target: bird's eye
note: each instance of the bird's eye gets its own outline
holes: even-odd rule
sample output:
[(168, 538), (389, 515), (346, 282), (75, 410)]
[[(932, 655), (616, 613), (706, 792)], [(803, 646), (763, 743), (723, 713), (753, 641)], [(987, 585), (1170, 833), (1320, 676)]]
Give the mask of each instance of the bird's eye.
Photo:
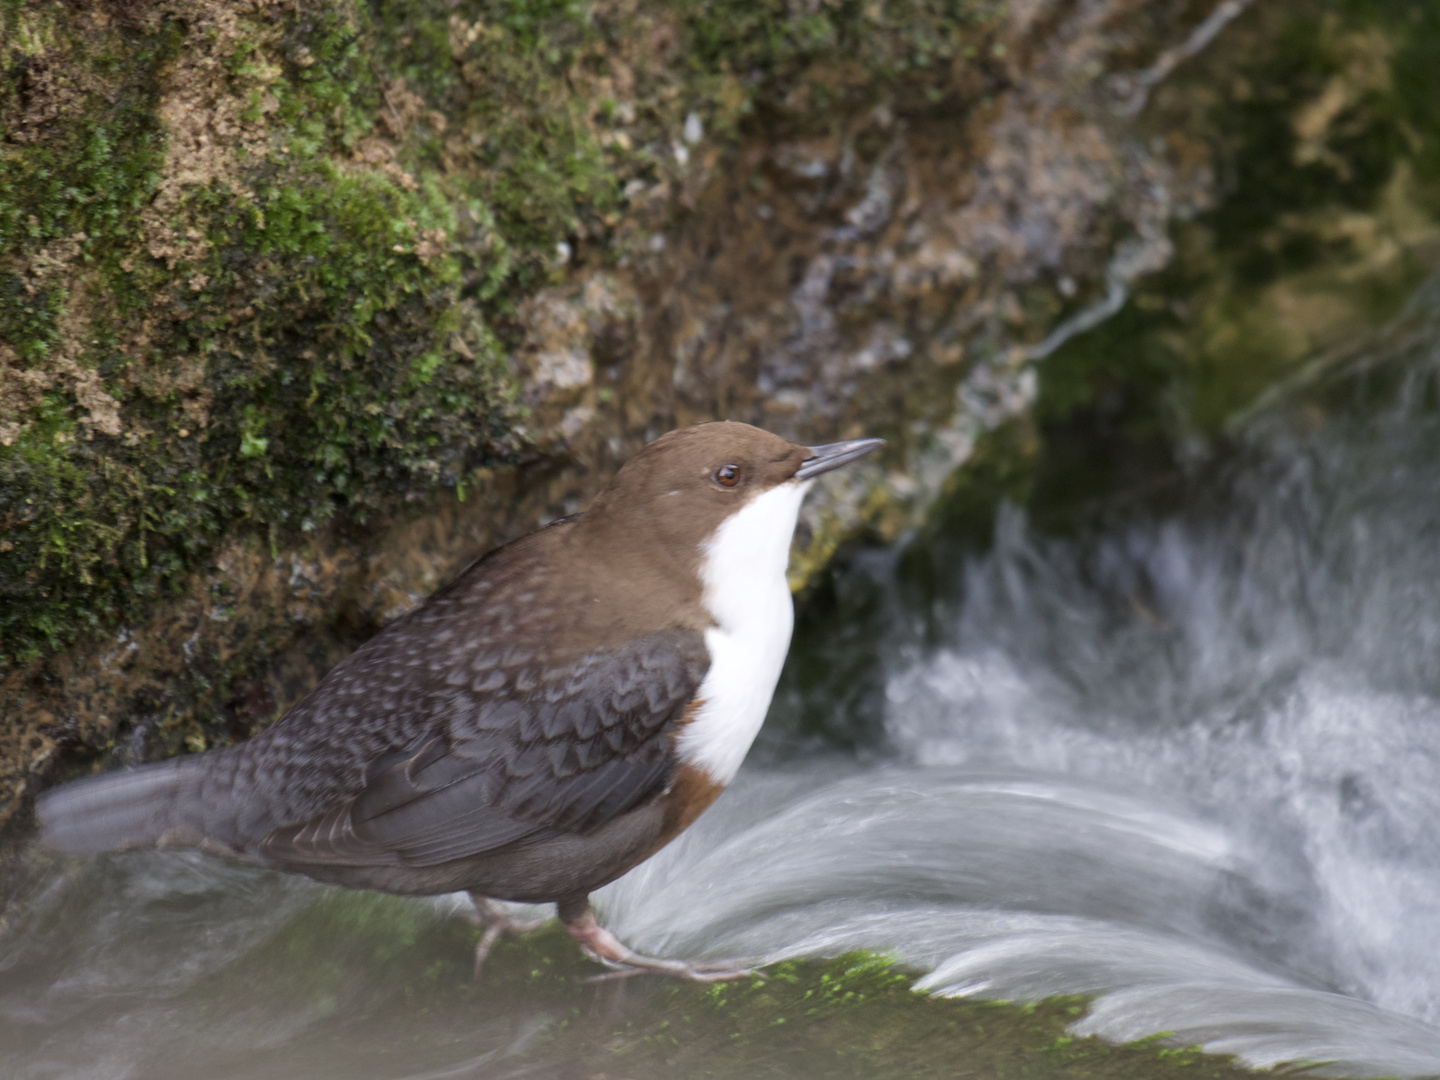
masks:
[(723, 465), (716, 469), (713, 475), (714, 481), (724, 487), (732, 488), (740, 482), (741, 470), (738, 465), (731, 463)]

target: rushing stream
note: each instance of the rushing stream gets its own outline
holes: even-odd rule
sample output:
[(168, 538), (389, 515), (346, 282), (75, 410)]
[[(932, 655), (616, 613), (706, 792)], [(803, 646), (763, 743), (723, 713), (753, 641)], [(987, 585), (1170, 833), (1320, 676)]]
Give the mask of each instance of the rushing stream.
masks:
[[(951, 562), (934, 595), (916, 602), (897, 583), (899, 552), (869, 552), (846, 572), (874, 597), (866, 625), (815, 631), (796, 647), (860, 669), (858, 749), (798, 733), (794, 695), (779, 698), (776, 730), (733, 790), (688, 835), (598, 898), (607, 923), (637, 946), (670, 954), (783, 957), (869, 948), (897, 953), (933, 992), (1025, 999), (1069, 992), (1095, 995), (1077, 1030), (1126, 1041), (1161, 1030), (1256, 1064), (1320, 1060), (1336, 1075), (1440, 1074), (1440, 281), (1432, 281), (1370, 349), (1257, 413), (1235, 437), (1240, 449), (1185, 481), (1178, 512), (1130, 512), (1075, 539), (1038, 535), (1018, 510), (1002, 508), (991, 547)], [(18, 1079), (147, 1076), (457, 1077), (513, 1051), (554, 1018), (542, 1000), (405, 1009), (390, 1001), (385, 957), (463, 949), (441, 902), (382, 900), (192, 856), (152, 854), (51, 864), (0, 938), (0, 1070)], [(801, 702), (810, 715), (840, 708), (837, 698)], [(366, 1016), (336, 1039), (336, 1013)]]

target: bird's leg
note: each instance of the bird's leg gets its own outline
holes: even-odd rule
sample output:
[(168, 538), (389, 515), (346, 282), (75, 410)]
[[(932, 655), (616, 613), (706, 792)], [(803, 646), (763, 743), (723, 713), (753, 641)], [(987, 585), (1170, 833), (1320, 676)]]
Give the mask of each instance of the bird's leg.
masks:
[(489, 897), (472, 891), (469, 896), (474, 906), (474, 912), (464, 917), (473, 924), (485, 928), (475, 950), (474, 975), (478, 977), (491, 950), (498, 939), (504, 934), (522, 935), (537, 929), (549, 920), (543, 917), (527, 920), (517, 919)]
[(701, 965), (646, 956), (632, 951), (607, 930), (599, 925), (585, 896), (564, 901), (557, 905), (557, 912), (565, 929), (590, 956), (616, 969), (610, 975), (599, 978), (616, 978), (652, 972), (705, 983), (743, 979), (761, 975), (757, 971), (724, 965)]

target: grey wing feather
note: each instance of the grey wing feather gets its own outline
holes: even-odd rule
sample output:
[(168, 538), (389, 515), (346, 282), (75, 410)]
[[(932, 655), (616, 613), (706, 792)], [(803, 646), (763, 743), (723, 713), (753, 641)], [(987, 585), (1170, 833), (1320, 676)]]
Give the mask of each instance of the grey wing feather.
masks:
[(282, 864), (435, 866), (560, 832), (588, 833), (630, 810), (661, 789), (670, 767), (671, 739), (667, 736), (694, 698), (710, 662), (702, 637), (693, 631), (669, 630), (632, 641), (622, 648), (588, 655), (561, 670), (548, 669), (524, 692), (477, 700), (467, 691), (457, 691), (442, 725), (402, 754), (391, 754), (373, 764), (359, 793), (304, 823), (275, 830), (260, 845), (265, 859)]

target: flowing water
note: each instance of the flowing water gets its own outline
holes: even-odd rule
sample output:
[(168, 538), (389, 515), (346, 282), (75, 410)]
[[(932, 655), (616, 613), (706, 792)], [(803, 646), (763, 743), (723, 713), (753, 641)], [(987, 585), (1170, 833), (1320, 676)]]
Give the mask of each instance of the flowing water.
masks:
[[(869, 948), (898, 954), (932, 992), (1016, 999), (1080, 992), (1094, 999), (1075, 1029), (1123, 1041), (1162, 1031), (1258, 1065), (1305, 1060), (1334, 1075), (1440, 1075), (1440, 281), (1431, 281), (1369, 349), (1260, 409), (1235, 432), (1236, 450), (1184, 480), (1170, 512), (1129, 510), (1068, 539), (1040, 535), (1017, 509), (1003, 507), (989, 548), (945, 557), (929, 596), (906, 585), (902, 549), (857, 557), (840, 586), (865, 598), (835, 627), (810, 625), (798, 658), (830, 672), (803, 692), (789, 679), (761, 749), (736, 785), (688, 835), (598, 897), (605, 921), (637, 947), (674, 955), (793, 957)], [(517, 1053), (565, 1011), (542, 994), (399, 1000), (394, 973), (466, 947), (443, 902), (378, 899), (193, 856), (153, 854), (38, 865), (40, 878), (0, 939), (0, 1060), (12, 1078), (167, 1076), (465, 1076)]]

